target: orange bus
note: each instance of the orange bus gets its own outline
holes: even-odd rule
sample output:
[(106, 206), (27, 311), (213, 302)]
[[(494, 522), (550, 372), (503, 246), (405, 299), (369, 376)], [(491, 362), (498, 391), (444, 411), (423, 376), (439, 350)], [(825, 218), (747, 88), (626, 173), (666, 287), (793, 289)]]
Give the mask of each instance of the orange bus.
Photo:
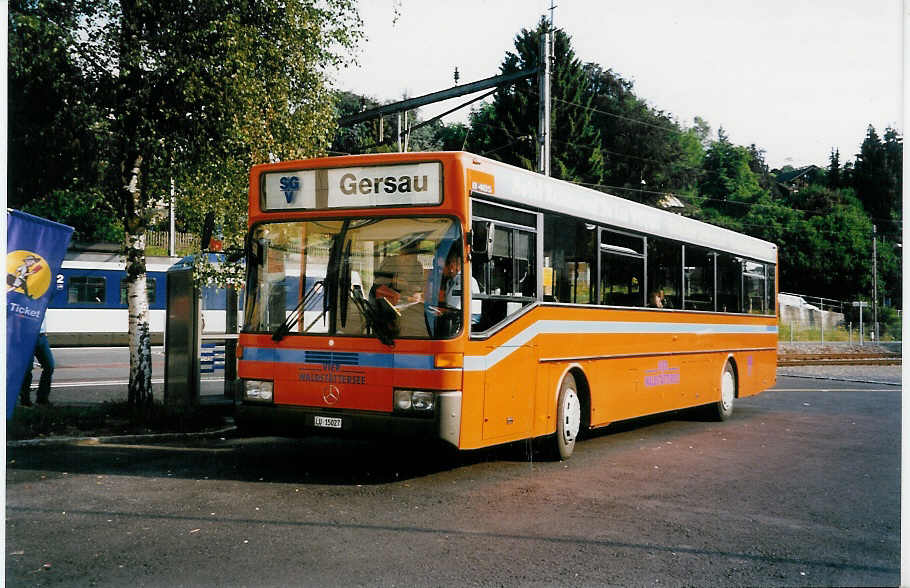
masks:
[(700, 405), (716, 419), (729, 418), (736, 398), (754, 395), (774, 384), (776, 368), (776, 245), (751, 237), (464, 152), (420, 152), (336, 157), (255, 166), (250, 174), (248, 260), (244, 324), (239, 339), (236, 421), (240, 430), (287, 435), (326, 433), (429, 436), (463, 450), (533, 438), (542, 438), (556, 457), (569, 458), (580, 433), (621, 420)]

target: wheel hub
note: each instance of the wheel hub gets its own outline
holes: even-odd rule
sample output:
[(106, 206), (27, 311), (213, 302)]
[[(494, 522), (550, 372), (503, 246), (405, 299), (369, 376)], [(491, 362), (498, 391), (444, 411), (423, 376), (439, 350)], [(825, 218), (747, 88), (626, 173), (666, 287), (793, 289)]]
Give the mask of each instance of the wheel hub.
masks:
[(565, 442), (570, 442), (574, 441), (578, 434), (580, 428), (581, 412), (579, 400), (575, 391), (570, 389), (565, 393), (563, 410), (564, 418), (563, 435)]

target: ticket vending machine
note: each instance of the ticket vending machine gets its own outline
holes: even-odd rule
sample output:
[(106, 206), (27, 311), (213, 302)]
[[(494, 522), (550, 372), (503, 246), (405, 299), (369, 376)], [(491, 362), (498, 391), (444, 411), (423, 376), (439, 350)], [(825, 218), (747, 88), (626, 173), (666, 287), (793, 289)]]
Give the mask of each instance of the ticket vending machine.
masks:
[(167, 273), (167, 293), (165, 335), (165, 372), (164, 401), (167, 406), (188, 407), (198, 405), (200, 392), (200, 358), (202, 327), (202, 318), (199, 292), (193, 282), (193, 265), (181, 262), (171, 267)]
[[(238, 325), (238, 294), (233, 288), (221, 289), (207, 286), (202, 292), (195, 284), (193, 278), (194, 256), (189, 256), (168, 269), (167, 277), (167, 299), (165, 333), (165, 405), (193, 407), (201, 403), (232, 403), (235, 395), (236, 371), (236, 349)], [(224, 378), (223, 394), (211, 394), (212, 379), (218, 380), (217, 373), (222, 373)], [(223, 262), (223, 254), (209, 254), (209, 263)], [(207, 395), (203, 390), (204, 383), (207, 387)]]

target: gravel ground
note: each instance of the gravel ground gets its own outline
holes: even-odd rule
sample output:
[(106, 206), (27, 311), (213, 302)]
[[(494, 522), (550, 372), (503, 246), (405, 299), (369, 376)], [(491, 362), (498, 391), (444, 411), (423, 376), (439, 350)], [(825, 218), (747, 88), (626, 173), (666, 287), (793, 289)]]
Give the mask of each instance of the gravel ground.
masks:
[(855, 365), (838, 365), (836, 366), (800, 366), (778, 367), (777, 374), (781, 376), (791, 376), (824, 379), (830, 379), (851, 381), (900, 385), (902, 365), (877, 366)]
[(778, 342), (778, 354), (799, 353), (839, 353), (900, 353), (902, 347), (901, 342), (889, 342), (876, 345), (869, 343), (864, 345), (852, 344), (845, 342), (829, 342), (824, 344), (817, 342), (798, 342), (792, 343), (782, 342)]

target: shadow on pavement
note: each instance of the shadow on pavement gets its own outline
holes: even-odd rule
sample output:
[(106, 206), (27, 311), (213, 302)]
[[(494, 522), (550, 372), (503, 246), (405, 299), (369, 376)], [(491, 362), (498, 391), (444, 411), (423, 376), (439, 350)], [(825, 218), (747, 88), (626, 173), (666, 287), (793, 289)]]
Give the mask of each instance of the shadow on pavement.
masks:
[[(310, 437), (299, 439), (276, 437), (241, 437), (234, 433), (223, 437), (182, 439), (174, 442), (102, 443), (88, 441), (44, 446), (7, 447), (7, 468), (9, 472), (33, 471), (38, 472), (54, 471), (86, 474), (161, 477), (333, 485), (369, 485), (390, 483), (424, 476), (485, 462), (553, 462), (547, 450), (552, 438), (522, 441), (479, 450), (457, 452), (444, 444), (423, 439), (401, 440), (361, 439), (342, 437)], [(665, 413), (619, 422), (584, 434), (577, 449), (583, 448), (586, 439), (604, 438), (672, 423), (690, 422), (693, 427), (702, 427), (705, 419), (700, 412), (691, 410)], [(751, 418), (751, 409), (739, 405), (735, 419)]]
[(132, 444), (78, 443), (49, 446), (9, 447), (7, 451), (8, 481), (12, 472), (21, 471), (47, 472), (52, 471), (87, 474), (212, 479), (333, 485), (382, 484), (419, 477), (485, 461), (496, 460), (501, 449), (465, 452), (456, 452), (427, 441), (399, 442), (322, 438), (291, 439), (274, 437), (242, 438), (197, 439), (178, 443)]

